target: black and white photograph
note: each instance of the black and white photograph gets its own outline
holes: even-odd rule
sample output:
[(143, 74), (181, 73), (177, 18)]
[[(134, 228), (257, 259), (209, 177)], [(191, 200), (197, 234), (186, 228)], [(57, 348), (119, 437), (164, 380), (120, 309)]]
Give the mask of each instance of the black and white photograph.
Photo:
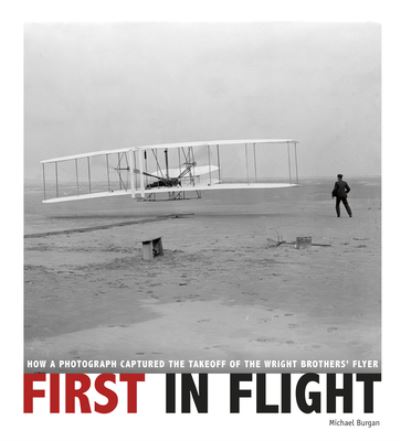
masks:
[[(47, 360), (46, 372), (127, 372), (232, 372), (231, 360), (240, 361), (240, 371), (258, 371), (257, 366), (244, 362), (262, 360), (261, 370), (273, 372), (381, 372), (381, 26), (376, 23), (301, 22), (185, 23), (55, 23), (25, 23), (24, 32), (24, 368), (27, 373), (41, 368), (31, 360)], [(171, 367), (168, 361), (183, 361)]]

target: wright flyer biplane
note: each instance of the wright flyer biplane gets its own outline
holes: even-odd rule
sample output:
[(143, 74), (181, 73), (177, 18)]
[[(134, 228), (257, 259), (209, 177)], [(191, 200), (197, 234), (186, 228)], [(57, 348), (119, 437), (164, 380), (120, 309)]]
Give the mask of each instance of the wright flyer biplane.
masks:
[[(154, 201), (160, 198), (172, 200), (201, 197), (201, 192), (214, 190), (257, 189), (272, 189), (297, 186), (298, 182), (297, 140), (292, 139), (243, 139), (239, 140), (225, 140), (146, 145), (110, 150), (105, 150), (50, 159), (41, 161), (43, 181), (43, 203), (49, 203), (73, 201), (113, 196), (128, 196), (143, 201)], [(270, 154), (275, 148), (275, 155)]]

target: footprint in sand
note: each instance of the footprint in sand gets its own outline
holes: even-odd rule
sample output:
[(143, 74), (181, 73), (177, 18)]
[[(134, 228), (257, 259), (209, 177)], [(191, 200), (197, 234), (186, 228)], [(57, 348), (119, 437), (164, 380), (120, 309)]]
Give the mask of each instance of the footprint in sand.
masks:
[(336, 327), (328, 327), (327, 330), (327, 332), (331, 333), (332, 332), (336, 331), (339, 329)]
[(198, 323), (210, 322), (210, 319), (201, 319), (196, 322)]
[(287, 316), (292, 316), (295, 314), (291, 313), (285, 313), (284, 316), (289, 317)]
[(137, 355), (145, 355), (145, 352), (136, 352)]
[(298, 326), (298, 324), (293, 323), (289, 323), (288, 326), (289, 328), (294, 329), (292, 328), (297, 328)]
[(264, 343), (268, 343), (268, 342), (270, 343), (275, 341), (277, 339), (271, 338), (263, 337), (259, 337), (254, 340), (257, 342)]
[(284, 343), (292, 345), (293, 344), (294, 344), (296, 343), (292, 340), (288, 340)]
[(202, 348), (206, 350), (219, 349), (225, 347), (225, 345), (213, 345), (211, 346), (205, 346)]
[(72, 359), (80, 359), (80, 355), (79, 357), (78, 352), (77, 350), (73, 350), (69, 352), (70, 355)]

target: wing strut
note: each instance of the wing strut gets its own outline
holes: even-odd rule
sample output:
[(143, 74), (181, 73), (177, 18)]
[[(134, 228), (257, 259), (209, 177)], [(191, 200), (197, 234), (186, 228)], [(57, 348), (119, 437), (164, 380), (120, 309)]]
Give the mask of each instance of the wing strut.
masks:
[(209, 170), (209, 183), (211, 186), (212, 181), (211, 174), (211, 158), (210, 145), (206, 146), (208, 147), (208, 154)]
[(165, 156), (166, 170), (166, 177), (168, 181), (169, 179), (169, 172), (168, 155), (168, 149), (165, 149), (164, 152)]
[(147, 150), (144, 150), (145, 169), (146, 175), (145, 174), (146, 178), (145, 182), (146, 186), (145, 184), (146, 188), (148, 185), (148, 177), (147, 173), (148, 171)]
[(194, 186), (195, 184), (195, 159), (193, 149), (193, 147), (189, 147), (189, 163), (192, 162), (194, 164), (193, 167), (192, 182)]
[(107, 176), (107, 181), (108, 189), (109, 193), (111, 190), (110, 185), (110, 181), (109, 164), (109, 156), (108, 154), (104, 155), (106, 156), (106, 160)]
[(77, 193), (79, 196), (80, 192), (79, 185), (78, 166), (78, 159), (76, 159), (74, 160), (75, 164), (75, 175), (76, 181)]
[(56, 197), (59, 197), (59, 193), (58, 176), (58, 164), (59, 163), (55, 162), (55, 170), (56, 186)]
[[(146, 197), (145, 196), (144, 174), (143, 171), (143, 156), (142, 152), (139, 152), (139, 165), (140, 175), (139, 173), (140, 179), (140, 193), (142, 198)], [(145, 151), (144, 152), (145, 154)]]
[(90, 161), (90, 157), (87, 157), (88, 176), (89, 193), (91, 193), (91, 170)]
[(248, 154), (248, 145), (249, 144), (245, 143), (245, 150), (246, 164), (246, 168), (247, 180), (249, 184), (250, 182), (249, 165)]
[(289, 180), (290, 184), (292, 182), (292, 178), (291, 163), (290, 147), (290, 143), (288, 141), (287, 144), (288, 160), (289, 177)]
[(130, 175), (131, 193), (133, 199), (135, 196), (136, 189), (135, 185), (134, 166), (134, 154), (133, 150), (130, 150), (129, 153), (129, 161), (130, 159), (129, 170)]
[(257, 182), (257, 172), (256, 155), (256, 145), (257, 144), (253, 143), (253, 151), (254, 167), (254, 172), (255, 182)]
[(217, 144), (217, 154), (218, 168), (218, 172), (219, 180), (220, 184), (222, 182), (221, 179), (221, 174), (220, 157), (220, 153), (219, 144)]
[(43, 183), (43, 187), (44, 201), (46, 198), (46, 190), (45, 173), (45, 165), (46, 164), (42, 163), (42, 167)]

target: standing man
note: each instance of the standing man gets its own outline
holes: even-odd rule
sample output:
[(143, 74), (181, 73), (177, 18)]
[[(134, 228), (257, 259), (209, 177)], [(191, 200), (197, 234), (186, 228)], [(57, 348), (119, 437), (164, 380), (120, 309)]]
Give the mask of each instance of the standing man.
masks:
[(335, 184), (334, 188), (332, 192), (332, 198), (336, 196), (336, 207), (337, 217), (340, 217), (340, 202), (342, 202), (345, 207), (348, 214), (351, 219), (352, 215), (352, 211), (347, 201), (347, 195), (350, 191), (350, 188), (346, 181), (343, 181), (343, 177), (342, 173), (337, 175), (338, 180)]

